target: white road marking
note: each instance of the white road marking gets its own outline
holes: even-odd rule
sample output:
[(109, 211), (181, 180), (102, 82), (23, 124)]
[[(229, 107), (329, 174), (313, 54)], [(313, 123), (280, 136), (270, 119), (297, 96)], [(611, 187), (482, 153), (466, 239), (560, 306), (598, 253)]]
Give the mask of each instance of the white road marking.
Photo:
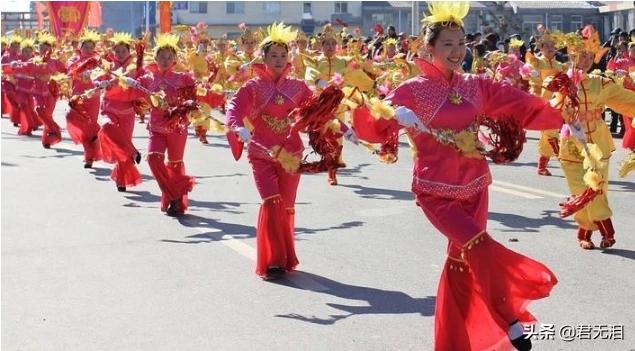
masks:
[(517, 190), (514, 190), (501, 187), (494, 185), (490, 185), (489, 188), (491, 190), (504, 193), (517, 196), (528, 199), (541, 199), (542, 197), (528, 193)]
[(505, 181), (494, 180), (493, 183), (494, 184), (503, 186), (517, 189), (541, 195), (543, 195), (556, 198), (565, 198), (568, 196), (566, 195), (557, 193), (544, 190), (536, 189), (531, 187), (513, 184), (514, 183), (503, 182)]

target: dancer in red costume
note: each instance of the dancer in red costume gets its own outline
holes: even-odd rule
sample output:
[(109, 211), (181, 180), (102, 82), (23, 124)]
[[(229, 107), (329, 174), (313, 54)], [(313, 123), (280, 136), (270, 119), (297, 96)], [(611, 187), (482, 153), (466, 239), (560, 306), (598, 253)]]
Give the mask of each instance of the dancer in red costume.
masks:
[[(228, 105), (227, 116), (227, 123), (248, 146), (247, 151), (257, 188), (263, 201), (260, 210), (257, 228), (257, 261), (256, 274), (266, 279), (273, 279), (295, 268), (298, 264), (294, 246), (294, 225), (296, 193), (300, 178), (299, 173), (290, 173), (282, 167), (281, 163), (271, 157), (268, 149), (294, 156), (301, 155), (304, 148), (298, 133), (290, 130), (293, 119), (288, 114), (313, 95), (304, 81), (288, 77), (290, 69), (288, 43), (294, 39), (297, 33), (282, 24), (273, 24), (269, 29), (269, 35), (261, 44), (265, 64), (252, 64), (257, 77), (250, 80), (236, 93)], [(244, 120), (248, 118), (254, 124), (253, 136), (245, 126)]]
[[(530, 302), (548, 296), (558, 279), (544, 264), (508, 249), (492, 238), (487, 232), (488, 186), (492, 180), (487, 162), (479, 145), (477, 134), (479, 123), (487, 123), (478, 116), (488, 116), (491, 123), (509, 128), (516, 126), (538, 130), (559, 128), (562, 123), (560, 114), (545, 101), (503, 83), (497, 83), (483, 77), (459, 73), (465, 50), (465, 36), (462, 19), (469, 10), (469, 3), (430, 3), (431, 16), (424, 18), (424, 44), (433, 57), (431, 63), (421, 60), (417, 62), (423, 75), (405, 82), (387, 96), (384, 108), (354, 110), (354, 128), (359, 138), (373, 142), (385, 141), (402, 126), (406, 127), (416, 149), (416, 155), (412, 188), (419, 205), (428, 219), (449, 241), (446, 260), (438, 287), (435, 317), (435, 350), (490, 350), (531, 350), (531, 342), (524, 333), (523, 324), (536, 322), (526, 307)], [(519, 132), (515, 139), (521, 146), (524, 136)]]
[(56, 42), (56, 38), (47, 33), (41, 33), (38, 37), (40, 60), (42, 61), (37, 65), (36, 72), (36, 77), (34, 85), (35, 110), (39, 119), (44, 126), (41, 140), (43, 147), (47, 149), (61, 141), (61, 130), (59, 126), (53, 119), (53, 114), (58, 97), (58, 87), (56, 82), (50, 80), (51, 76), (57, 73), (66, 73), (66, 66), (60, 60), (51, 57), (52, 51)]
[(71, 108), (66, 115), (67, 125), (67, 129), (70, 136), (74, 143), (83, 145), (84, 151), (84, 168), (92, 168), (93, 162), (101, 159), (101, 152), (98, 140), (98, 134), (100, 127), (97, 122), (100, 104), (100, 96), (91, 79), (91, 71), (102, 62), (95, 51), (95, 45), (100, 39), (99, 33), (91, 31), (85, 31), (80, 40), (80, 48), (78, 52), (68, 60), (68, 71), (72, 81), (72, 91), (73, 97), (70, 101), (77, 101), (77, 104), (69, 103)]
[(15, 125), (19, 124), (18, 135), (24, 135), (31, 136), (33, 131), (38, 128), (39, 123), (35, 109), (33, 97), (36, 77), (36, 65), (33, 64), (34, 48), (35, 42), (31, 39), (22, 39), (20, 45), (21, 51), (20, 58), (2, 66), (2, 70), (4, 74), (12, 76), (15, 80), (15, 88), (12, 107), (11, 119)]
[[(150, 98), (152, 107), (147, 128), (150, 134), (148, 149), (148, 162), (152, 173), (162, 191), (161, 210), (172, 216), (184, 215), (188, 205), (187, 193), (192, 190), (195, 182), (193, 177), (187, 176), (183, 159), (187, 137), (187, 130), (189, 123), (188, 115), (190, 107), (194, 106), (196, 95), (195, 81), (190, 73), (180, 73), (174, 71), (175, 61), (177, 56), (179, 36), (164, 34), (158, 36), (155, 48), (155, 62), (146, 68), (147, 73), (138, 80), (140, 84), (137, 88), (151, 93)], [(166, 149), (168, 158), (167, 167), (165, 161)]]
[[(16, 128), (19, 124), (19, 115), (18, 111), (13, 109), (15, 105), (15, 80), (13, 77), (6, 75), (2, 75), (1, 87), (2, 87), (2, 102), (1, 111), (2, 115), (9, 115), (11, 120)], [(3, 54), (0, 62), (4, 65), (21, 59), (20, 50), (21, 37), (17, 35), (13, 35), (8, 40), (8, 44), (9, 46)]]
[(141, 155), (132, 143), (132, 137), (134, 128), (135, 114), (134, 104), (140, 97), (140, 91), (118, 84), (120, 77), (126, 77), (137, 78), (143, 74), (142, 62), (143, 58), (143, 46), (137, 47), (137, 56), (135, 62), (130, 52), (133, 40), (129, 33), (115, 33), (109, 40), (113, 43), (112, 54), (111, 72), (117, 72), (117, 78), (108, 72), (98, 79), (98, 85), (106, 89), (103, 99), (102, 114), (108, 117), (109, 121), (104, 124), (99, 133), (99, 139), (104, 161), (115, 164), (110, 177), (116, 184), (118, 191), (122, 192), (141, 183), (141, 176), (134, 162), (140, 163)]

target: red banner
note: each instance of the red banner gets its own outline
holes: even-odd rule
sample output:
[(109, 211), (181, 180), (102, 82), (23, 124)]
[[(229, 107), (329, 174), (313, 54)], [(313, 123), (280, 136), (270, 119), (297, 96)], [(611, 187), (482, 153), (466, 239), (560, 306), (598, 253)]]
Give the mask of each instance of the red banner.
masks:
[(167, 33), (171, 32), (171, 16), (172, 8), (171, 10), (172, 5), (170, 1), (159, 1), (159, 6), (160, 28), (160, 33)]
[(59, 38), (64, 37), (67, 33), (78, 35), (86, 26), (90, 6), (88, 1), (49, 1), (47, 2), (50, 24), (52, 33)]

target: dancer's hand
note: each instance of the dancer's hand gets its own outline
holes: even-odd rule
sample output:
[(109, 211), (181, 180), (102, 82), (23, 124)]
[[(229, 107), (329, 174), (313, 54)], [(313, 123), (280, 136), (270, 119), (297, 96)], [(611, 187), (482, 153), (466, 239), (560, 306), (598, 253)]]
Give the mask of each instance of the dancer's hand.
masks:
[(407, 128), (411, 128), (422, 129), (422, 124), (416, 115), (413, 111), (407, 108), (402, 106), (398, 106), (395, 110), (395, 117), (400, 125)]
[(343, 135), (346, 140), (356, 145), (360, 144), (359, 143), (359, 140), (356, 135), (353, 129), (354, 128), (349, 128)]
[(575, 137), (577, 139), (583, 144), (587, 143), (586, 142), (586, 135), (584, 129), (579, 121), (576, 121), (576, 122), (569, 124), (570, 132), (571, 130), (571, 135)]
[(237, 133), (240, 140), (245, 143), (249, 143), (252, 137), (251, 133), (247, 128), (243, 127), (240, 127), (236, 129), (236, 133)]
[(321, 89), (325, 89), (327, 87), (328, 83), (327, 81), (320, 79), (319, 78), (316, 82), (316, 86)]

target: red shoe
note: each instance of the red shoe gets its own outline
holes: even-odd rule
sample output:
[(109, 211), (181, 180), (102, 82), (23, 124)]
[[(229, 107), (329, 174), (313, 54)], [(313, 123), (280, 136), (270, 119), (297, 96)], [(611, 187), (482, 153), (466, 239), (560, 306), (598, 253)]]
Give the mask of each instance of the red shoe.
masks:
[(595, 248), (594, 244), (591, 240), (592, 231), (579, 227), (578, 230), (577, 237), (581, 248), (587, 250), (591, 250)]
[(615, 232), (610, 218), (604, 220), (595, 222), (598, 227), (600, 232), (602, 236), (602, 240), (600, 246), (602, 248), (608, 248), (613, 246), (617, 242), (614, 238)]
[(539, 160), (537, 171), (538, 176), (539, 175), (546, 176), (550, 176), (552, 175), (548, 169), (546, 168), (548, 163), (549, 159), (548, 157), (541, 156)]
[(328, 171), (328, 183), (333, 186), (337, 185), (338, 184), (336, 174), (336, 169), (334, 169)]

